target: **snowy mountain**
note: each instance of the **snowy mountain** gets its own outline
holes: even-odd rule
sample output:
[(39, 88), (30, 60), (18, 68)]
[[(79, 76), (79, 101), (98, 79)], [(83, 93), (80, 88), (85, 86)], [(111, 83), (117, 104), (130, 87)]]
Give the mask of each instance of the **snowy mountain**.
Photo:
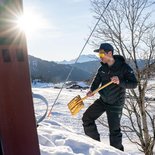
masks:
[[(87, 54), (89, 55), (81, 55), (78, 61), (78, 63), (81, 63), (93, 61), (97, 61), (98, 59), (98, 57), (97, 56), (92, 54)], [(73, 64), (76, 60), (77, 59), (73, 59), (69, 61), (65, 61), (67, 60), (57, 62), (57, 63), (62, 64)]]
[[(73, 65), (74, 67), (74, 69), (71, 75), (69, 80), (74, 81), (82, 81), (91, 79), (96, 73), (100, 65), (100, 60), (94, 55), (82, 55), (78, 62), (75, 64), (72, 63), (76, 60), (66, 61), (64, 61), (64, 64), (57, 63), (52, 61), (48, 61), (37, 58), (33, 56), (29, 56), (29, 64), (31, 73), (31, 77), (33, 81), (35, 79), (39, 79), (43, 82), (51, 82), (55, 83), (64, 81), (72, 67)], [(140, 60), (139, 58), (138, 62), (138, 66), (143, 69), (146, 64), (146, 60)], [(134, 68), (133, 66), (133, 62), (127, 60), (130, 65)], [(155, 65), (154, 63), (154, 68), (152, 65), (152, 72), (154, 72)]]
[[(31, 75), (31, 79), (34, 80), (38, 79), (43, 82), (51, 82), (55, 83), (64, 81), (66, 78), (72, 67), (71, 65), (63, 64), (58, 64), (54, 62), (50, 61), (43, 60), (35, 57), (33, 56), (29, 56), (29, 63)], [(74, 81), (81, 81), (89, 79), (91, 77), (91, 73), (86, 70), (84, 70), (78, 67), (75, 67), (69, 79), (69, 80)]]

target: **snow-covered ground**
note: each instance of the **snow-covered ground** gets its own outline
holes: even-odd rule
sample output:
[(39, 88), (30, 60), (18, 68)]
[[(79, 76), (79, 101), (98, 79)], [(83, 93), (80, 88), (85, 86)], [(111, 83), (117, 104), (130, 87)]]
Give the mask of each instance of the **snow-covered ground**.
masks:
[(127, 154), (113, 148), (103, 143), (98, 142), (93, 140), (92, 139), (82, 135), (76, 133), (67, 127), (57, 122), (50, 120), (45, 120), (40, 126), (38, 129), (39, 140), (41, 152), (41, 155), (127, 155)]
[[(125, 154), (109, 146), (109, 138), (108, 134), (109, 134), (108, 128), (104, 127), (98, 121), (97, 123), (99, 131), (101, 135), (101, 142), (95, 141), (84, 135), (81, 118), (83, 113), (86, 109), (98, 96), (97, 95), (84, 101), (85, 107), (78, 115), (73, 117), (70, 113), (68, 109), (67, 104), (72, 98), (79, 95), (83, 98), (88, 90), (77, 90), (63, 89), (63, 90), (56, 104), (53, 109), (52, 114), (50, 118), (46, 118), (39, 126), (38, 131), (40, 146), (42, 155), (75, 155), (73, 154), (82, 155), (121, 155)], [(55, 89), (52, 87), (48, 87), (46, 88), (33, 88), (34, 93), (43, 95), (47, 99), (49, 103), (49, 109), (54, 102), (54, 101), (60, 89)], [(129, 141), (125, 135), (124, 135), (123, 139), (123, 143), (125, 148), (125, 153), (132, 155), (141, 155), (144, 154), (140, 152), (135, 144), (133, 144)], [(43, 104), (39, 106), (39, 102), (35, 102), (35, 110), (37, 114), (43, 114), (46, 108)], [(106, 119), (105, 113), (102, 117)], [(124, 121), (126, 120), (122, 120), (122, 122)]]

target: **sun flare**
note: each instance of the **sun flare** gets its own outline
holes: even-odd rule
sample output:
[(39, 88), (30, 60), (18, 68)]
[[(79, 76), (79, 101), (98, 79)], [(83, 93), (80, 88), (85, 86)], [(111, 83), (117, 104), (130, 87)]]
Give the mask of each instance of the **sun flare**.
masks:
[(18, 18), (17, 16), (17, 26), (20, 30), (25, 32), (28, 35), (32, 35), (32, 33), (34, 33), (38, 31), (40, 29), (46, 28), (47, 24), (45, 20), (35, 12), (29, 11), (30, 12), (25, 12), (24, 14), (19, 16)]

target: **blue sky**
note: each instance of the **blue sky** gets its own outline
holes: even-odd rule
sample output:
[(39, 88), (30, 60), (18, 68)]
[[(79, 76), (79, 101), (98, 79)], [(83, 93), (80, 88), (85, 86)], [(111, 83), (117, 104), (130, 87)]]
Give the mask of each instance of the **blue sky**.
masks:
[[(77, 57), (84, 43), (90, 32), (90, 27), (94, 26), (93, 14), (91, 10), (91, 5), (90, 0), (24, 0), (24, 12), (33, 12), (33, 17), (38, 16), (41, 20), (40, 24), (47, 23), (44, 26), (33, 33), (27, 34), (28, 50), (29, 54), (33, 55), (37, 57), (51, 61), (69, 60), (73, 58)], [(92, 46), (88, 45), (83, 54), (92, 54)], [(31, 22), (28, 24), (32, 24)]]

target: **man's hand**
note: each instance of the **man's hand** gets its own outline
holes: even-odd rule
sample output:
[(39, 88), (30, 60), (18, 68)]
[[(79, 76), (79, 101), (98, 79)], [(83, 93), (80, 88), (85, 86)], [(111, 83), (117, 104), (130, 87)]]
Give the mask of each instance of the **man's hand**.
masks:
[(91, 90), (86, 94), (89, 98), (90, 97), (94, 95)]
[(120, 84), (120, 80), (119, 80), (118, 76), (115, 76), (111, 78), (111, 81), (116, 84)]

